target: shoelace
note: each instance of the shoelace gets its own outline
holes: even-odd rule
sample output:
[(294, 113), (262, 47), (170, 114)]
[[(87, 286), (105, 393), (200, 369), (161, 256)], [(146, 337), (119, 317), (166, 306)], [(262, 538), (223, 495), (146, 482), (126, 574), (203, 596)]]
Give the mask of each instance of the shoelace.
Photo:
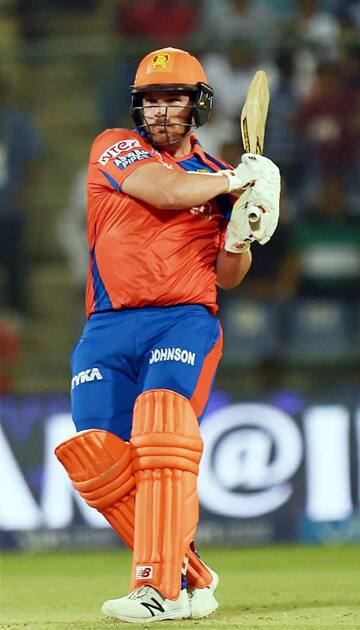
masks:
[(140, 599), (144, 597), (145, 596), (149, 595), (149, 591), (151, 595), (151, 593), (154, 589), (153, 588), (146, 585), (144, 585), (135, 590), (130, 593), (129, 598), (130, 599)]

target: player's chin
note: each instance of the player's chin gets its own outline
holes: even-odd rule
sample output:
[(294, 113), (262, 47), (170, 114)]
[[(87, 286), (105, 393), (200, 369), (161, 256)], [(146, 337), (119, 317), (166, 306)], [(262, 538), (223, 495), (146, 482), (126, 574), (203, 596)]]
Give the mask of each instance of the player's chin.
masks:
[(184, 130), (184, 128), (179, 126), (177, 130), (175, 127), (167, 131), (166, 137), (169, 142), (169, 144), (173, 144), (177, 142), (181, 142), (184, 138), (186, 134)]
[(157, 138), (166, 139), (168, 136), (168, 134), (165, 128), (163, 127), (156, 127), (151, 130), (151, 133), (153, 138)]
[(173, 144), (181, 141), (185, 134), (183, 127), (179, 126), (178, 128), (174, 126), (172, 127), (170, 126), (166, 127), (154, 126), (151, 130), (151, 135), (152, 141), (155, 145), (164, 146)]
[(167, 136), (167, 131), (165, 126), (161, 125), (149, 125), (148, 130), (148, 131), (153, 139), (164, 138), (168, 137)]

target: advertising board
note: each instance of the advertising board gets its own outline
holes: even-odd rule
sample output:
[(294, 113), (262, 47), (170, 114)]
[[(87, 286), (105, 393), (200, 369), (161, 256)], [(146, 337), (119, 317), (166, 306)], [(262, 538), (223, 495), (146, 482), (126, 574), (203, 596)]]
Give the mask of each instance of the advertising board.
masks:
[[(214, 391), (201, 429), (205, 445), (198, 484), (201, 514), (198, 535), (199, 544), (265, 544), (273, 541), (350, 542), (360, 540), (359, 494), (360, 490), (360, 408), (353, 396), (339, 402), (324, 398), (320, 401), (307, 400), (295, 393), (276, 393), (265, 401), (231, 401), (227, 391)], [(65, 396), (27, 396), (2, 398), (2, 428), (0, 433), (1, 525), (3, 546), (34, 549), (76, 546), (102, 546), (115, 543), (117, 538), (100, 514), (86, 505), (73, 489), (63, 469), (53, 454), (55, 446), (74, 434), (69, 407), (69, 399)]]

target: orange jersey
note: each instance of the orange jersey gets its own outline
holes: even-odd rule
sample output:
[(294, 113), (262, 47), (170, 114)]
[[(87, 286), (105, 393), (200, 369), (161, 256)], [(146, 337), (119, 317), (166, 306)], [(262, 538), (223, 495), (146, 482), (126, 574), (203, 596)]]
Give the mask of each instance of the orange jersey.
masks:
[(161, 163), (165, 168), (213, 172), (230, 167), (225, 163), (206, 154), (194, 136), (191, 136), (192, 152), (185, 157), (175, 158), (166, 153), (157, 151), (141, 132), (124, 129), (111, 129), (100, 134), (94, 141), (90, 156), (87, 185), (88, 189), (88, 236), (90, 256), (86, 301), (88, 318), (94, 312), (151, 306), (167, 306), (183, 304), (203, 304), (213, 313), (217, 311), (216, 276), (216, 260), (232, 205), (230, 195), (221, 195), (202, 206), (181, 210), (157, 209), (122, 192), (121, 187), (126, 177), (136, 169), (147, 163)]

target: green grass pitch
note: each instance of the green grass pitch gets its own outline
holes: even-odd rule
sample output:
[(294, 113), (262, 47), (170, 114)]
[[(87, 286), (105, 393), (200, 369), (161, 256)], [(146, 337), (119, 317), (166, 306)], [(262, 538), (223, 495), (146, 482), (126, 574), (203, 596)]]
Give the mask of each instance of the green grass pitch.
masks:
[(129, 553), (121, 549), (106, 552), (60, 553), (39, 555), (23, 554), (3, 554), (1, 563), (2, 587), (1, 629), (50, 630), (112, 630), (132, 627), (155, 630), (168, 627), (172, 630), (197, 628), (253, 630), (257, 628), (298, 629), (360, 628), (360, 546), (328, 547), (273, 546), (264, 548), (234, 548), (202, 550), (204, 559), (220, 573), (220, 584), (216, 593), (221, 606), (212, 616), (203, 620), (168, 621), (142, 625), (105, 620), (99, 616), (99, 608), (103, 600), (125, 594), (127, 590), (130, 561)]

